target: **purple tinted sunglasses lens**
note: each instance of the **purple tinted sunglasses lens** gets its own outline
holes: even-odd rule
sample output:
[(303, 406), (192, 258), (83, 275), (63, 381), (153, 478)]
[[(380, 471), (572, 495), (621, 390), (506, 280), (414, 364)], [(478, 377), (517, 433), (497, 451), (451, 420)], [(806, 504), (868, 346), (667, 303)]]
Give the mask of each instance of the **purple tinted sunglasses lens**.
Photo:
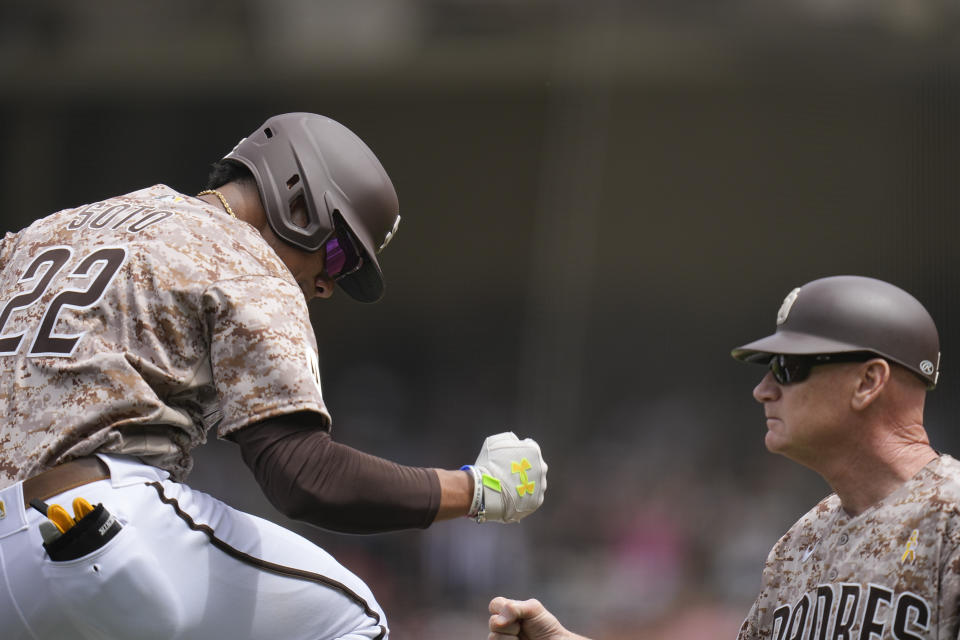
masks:
[(362, 258), (351, 239), (342, 240), (335, 235), (325, 243), (326, 255), (325, 269), (329, 278), (336, 279), (351, 274), (358, 270), (363, 264)]
[(346, 254), (341, 246), (337, 237), (333, 236), (325, 242), (325, 269), (329, 278), (336, 278), (343, 272), (347, 259)]

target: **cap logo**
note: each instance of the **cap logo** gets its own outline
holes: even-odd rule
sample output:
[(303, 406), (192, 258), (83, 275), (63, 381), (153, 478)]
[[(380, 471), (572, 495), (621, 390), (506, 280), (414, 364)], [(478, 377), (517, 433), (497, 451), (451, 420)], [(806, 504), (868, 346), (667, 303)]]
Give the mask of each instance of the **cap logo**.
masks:
[(388, 245), (393, 238), (398, 228), (401, 218), (402, 217), (398, 215), (394, 223), (392, 230), (386, 234), (383, 242), (377, 250), (378, 254)]
[(800, 290), (799, 286), (792, 290), (785, 298), (777, 314), (776, 325), (781, 325), (786, 321), (791, 309), (798, 297)]
[(935, 366), (930, 360), (924, 360), (919, 364), (919, 368), (924, 374), (929, 375), (933, 374), (935, 370)]

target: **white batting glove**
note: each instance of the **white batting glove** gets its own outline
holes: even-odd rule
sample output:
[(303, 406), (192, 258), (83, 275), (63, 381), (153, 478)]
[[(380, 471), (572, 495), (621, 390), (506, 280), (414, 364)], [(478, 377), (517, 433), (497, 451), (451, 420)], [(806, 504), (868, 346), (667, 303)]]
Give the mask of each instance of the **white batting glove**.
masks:
[(543, 502), (547, 485), (546, 476), (548, 467), (542, 456), (539, 445), (531, 438), (519, 439), (512, 431), (486, 437), (475, 465), (463, 467), (473, 474), (475, 490), (473, 504), (468, 515), (475, 518), (477, 522), (494, 521), (506, 523), (517, 522), (537, 509)]

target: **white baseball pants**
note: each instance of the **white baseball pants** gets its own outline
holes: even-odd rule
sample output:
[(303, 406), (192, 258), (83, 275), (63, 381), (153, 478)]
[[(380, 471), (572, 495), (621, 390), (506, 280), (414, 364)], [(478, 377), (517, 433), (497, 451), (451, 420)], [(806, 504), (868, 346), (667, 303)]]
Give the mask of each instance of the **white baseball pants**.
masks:
[(75, 560), (54, 563), (44, 551), (38, 525), (46, 517), (23, 505), (21, 482), (0, 491), (3, 515), (0, 520), (0, 634), (5, 640), (88, 639), (92, 640), (227, 639), (371, 640), (388, 637), (386, 617), (366, 585), (318, 546), (283, 527), (234, 509), (204, 493), (168, 479), (168, 473), (124, 456), (99, 456), (110, 467), (111, 477), (64, 492), (46, 501), (70, 509), (74, 497), (81, 496), (94, 505), (100, 503), (120, 520), (123, 530), (98, 550)]

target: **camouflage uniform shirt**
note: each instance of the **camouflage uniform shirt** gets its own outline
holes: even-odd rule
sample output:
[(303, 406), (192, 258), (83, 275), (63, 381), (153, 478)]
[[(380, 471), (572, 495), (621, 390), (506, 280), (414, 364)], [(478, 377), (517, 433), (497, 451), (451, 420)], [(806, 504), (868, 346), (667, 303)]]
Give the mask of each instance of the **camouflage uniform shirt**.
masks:
[(0, 245), (0, 467), (0, 489), (66, 460), (99, 451), (134, 455), (182, 480), (191, 468), (190, 450), (205, 441), (208, 428), (221, 436), (268, 417), (303, 410), (318, 412), (329, 426), (329, 416), (322, 400), (316, 345), (304, 297), (292, 275), (255, 228), (202, 201), (159, 185), (122, 196), (53, 214), (16, 233), (8, 233)]
[(762, 577), (762, 590), (741, 629), (738, 639), (809, 640), (856, 640), (957, 639), (960, 608), (960, 463), (948, 455), (935, 459), (892, 494), (853, 518), (846, 513), (836, 495), (828, 496), (802, 518), (778, 541), (769, 555)]

